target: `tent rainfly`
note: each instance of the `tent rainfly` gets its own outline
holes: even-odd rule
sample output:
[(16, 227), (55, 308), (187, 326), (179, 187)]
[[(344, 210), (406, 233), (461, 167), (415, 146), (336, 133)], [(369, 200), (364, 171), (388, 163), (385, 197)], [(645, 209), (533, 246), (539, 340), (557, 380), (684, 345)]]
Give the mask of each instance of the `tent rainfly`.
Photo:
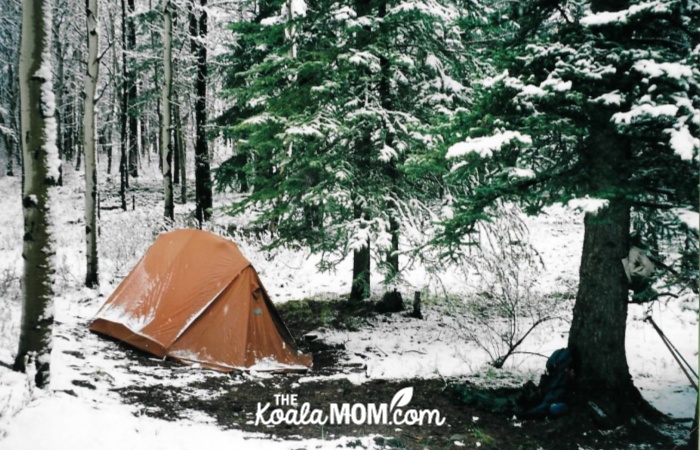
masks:
[(135, 267), (100, 309), (89, 328), (94, 332), (110, 336), (159, 357), (169, 357), (187, 364), (198, 364), (203, 367), (225, 372), (254, 367), (258, 370), (272, 370), (289, 371), (309, 368), (312, 364), (311, 356), (299, 352), (291, 334), (283, 322), (263, 286), (255, 270), (233, 242), (200, 230), (180, 229), (160, 235)]

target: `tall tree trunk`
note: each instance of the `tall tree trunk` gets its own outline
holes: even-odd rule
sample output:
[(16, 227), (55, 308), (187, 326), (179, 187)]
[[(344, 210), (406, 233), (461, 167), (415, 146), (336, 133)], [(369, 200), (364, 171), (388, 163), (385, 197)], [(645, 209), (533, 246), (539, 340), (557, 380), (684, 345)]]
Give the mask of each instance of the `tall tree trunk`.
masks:
[(53, 295), (51, 279), (53, 254), (50, 215), (50, 203), (51, 187), (57, 182), (59, 165), (56, 146), (56, 136), (55, 109), (51, 70), (50, 33), (52, 8), (50, 0), (23, 0), (19, 79), (21, 119), (21, 138), (23, 157), (23, 174), (24, 182), (22, 199), (24, 222), (23, 250), (24, 270), (22, 283), (23, 289), (23, 307), (18, 351), (14, 363), (14, 370), (26, 371), (29, 364), (35, 366), (35, 380), (38, 387), (47, 386), (49, 382), (53, 313)]
[(113, 84), (110, 96), (110, 114), (107, 123), (108, 128), (107, 139), (107, 167), (106, 169), (107, 175), (111, 175), (114, 144), (113, 139), (114, 125), (113, 121), (116, 115), (118, 108), (118, 98), (119, 84), (117, 75), (119, 71), (116, 40), (117, 39), (115, 23), (116, 21), (116, 15), (112, 9), (110, 14), (109, 21), (110, 26), (109, 30), (110, 34), (109, 38), (112, 42), (111, 48), (112, 66), (112, 78), (111, 83)]
[(126, 0), (121, 0), (122, 18), (122, 64), (121, 105), (120, 120), (121, 124), (120, 143), (120, 162), (119, 166), (120, 178), (120, 187), (121, 209), (127, 211), (126, 191), (128, 187), (129, 175), (127, 163), (128, 159), (127, 155), (128, 149), (127, 140), (128, 142), (127, 128), (128, 116), (128, 85), (127, 81), (128, 77), (127, 59), (126, 54), (127, 45), (126, 22), (127, 18), (126, 13)]
[[(138, 151), (140, 164), (143, 164), (144, 157), (146, 158), (146, 162), (150, 165), (150, 151), (148, 151), (148, 141), (149, 121), (147, 116), (144, 115), (137, 118), (138, 143), (139, 143), (137, 151)], [(154, 85), (158, 86), (157, 79)], [(157, 130), (160, 132), (160, 129)]]
[(183, 125), (179, 107), (178, 105), (176, 116), (176, 130), (177, 138), (179, 142), (178, 149), (180, 153), (180, 164), (179, 168), (180, 176), (180, 195), (182, 204), (187, 204), (187, 184), (186, 169), (187, 165), (186, 148), (186, 143), (183, 137)]
[[(370, 293), (371, 269), (371, 262), (370, 241), (368, 237), (366, 245), (359, 249), (353, 251), (353, 270), (350, 301), (360, 301), (368, 297)], [(369, 170), (371, 146), (371, 136), (369, 130), (363, 128), (361, 138), (354, 143), (354, 155), (357, 174), (364, 174), (366, 170)], [(354, 186), (353, 199), (353, 213), (355, 221), (368, 221), (369, 219), (360, 195), (362, 187), (358, 176), (358, 183)], [(358, 30), (355, 39), (357, 48), (362, 52), (370, 42), (370, 29), (367, 25)], [(358, 18), (368, 15), (371, 10), (370, 0), (355, 0), (355, 9)]]
[[(161, 141), (160, 137), (162, 126), (162, 117), (161, 98), (156, 97), (156, 109), (158, 117), (158, 124), (157, 131), (153, 134), (158, 135), (156, 140), (150, 140), (155, 143), (155, 153), (159, 156), (158, 160), (159, 168), (162, 172), (163, 169), (162, 160), (163, 149), (162, 151), (160, 140)], [(160, 84), (158, 67), (154, 64), (153, 69), (153, 78), (155, 87), (160, 85)], [(156, 34), (152, 31), (150, 35), (151, 44), (154, 49), (157, 45), (156, 38)], [(147, 154), (147, 158), (150, 165), (151, 160), (151, 152), (149, 147)], [(149, 0), (149, 9), (152, 8), (151, 0)], [(171, 12), (171, 18), (172, 16), (172, 10)]]
[[(398, 188), (399, 174), (396, 161), (397, 155), (386, 162), (383, 168), (384, 173), (388, 177), (391, 189), (391, 196), (388, 200), (389, 230), (391, 237), (391, 245), (386, 253), (387, 279), (392, 279), (399, 273), (399, 241), (400, 225), (398, 219), (398, 208), (394, 200), (398, 197)], [(391, 111), (393, 107), (392, 97), (390, 83), (390, 61), (382, 54), (380, 58), (381, 75), (379, 85), (379, 94), (382, 106), (385, 111)], [(394, 136), (391, 132), (390, 124), (386, 124), (384, 127), (386, 134), (384, 140), (385, 147), (393, 148), (394, 144)], [(387, 11), (387, 0), (381, 0), (378, 9), (378, 18), (385, 18)], [(379, 28), (381, 33), (386, 34), (387, 32), (385, 23), (381, 22)]]
[(14, 77), (13, 64), (8, 64), (8, 102), (7, 115), (3, 117), (0, 113), (0, 124), (10, 129), (11, 133), (4, 133), (3, 137), (6, 155), (7, 157), (5, 169), (6, 176), (14, 176), (14, 168), (13, 159), (16, 153), (15, 148), (17, 138), (19, 135), (19, 131), (16, 127), (16, 91), (14, 87), (15, 83)]
[[(133, 56), (127, 60), (131, 65), (126, 65), (126, 76), (128, 99), (128, 108), (127, 112), (128, 116), (128, 164), (129, 176), (134, 178), (138, 177), (138, 117), (134, 108), (137, 102), (138, 93), (135, 58)], [(136, 45), (136, 31), (135, 20), (133, 16), (135, 8), (135, 0), (127, 0), (126, 23), (126, 34), (125, 47), (126, 51), (131, 52), (135, 51)]]
[[(21, 125), (18, 123), (20, 115), (19, 110), (18, 91), (19, 93), (19, 79), (17, 75), (18, 71), (16, 69), (13, 71), (16, 66), (10, 63), (9, 67), (10, 81), (10, 85), (12, 88), (10, 95), (10, 122), (12, 129), (16, 132), (15, 137), (11, 140), (11, 144), (8, 148), (8, 156), (13, 152), (17, 160), (18, 166), (21, 170), (22, 165), (21, 161), (23, 156), (20, 146), (21, 137), (20, 136), (21, 131), (20, 130)], [(12, 162), (8, 160), (8, 175), (13, 175)]]
[[(350, 301), (360, 301), (370, 296), (371, 276), (371, 243), (368, 235), (366, 245), (359, 249), (353, 250), (353, 270)], [(369, 153), (371, 150), (371, 139), (368, 133), (364, 133), (366, 135), (355, 144), (357, 171), (362, 174), (369, 170)], [(353, 195), (354, 210), (353, 212), (355, 221), (361, 222), (360, 228), (365, 228), (370, 219), (365, 209), (364, 202), (359, 194), (356, 191)], [(357, 191), (362, 190), (359, 184), (353, 188)]]
[[(581, 260), (579, 286), (568, 343), (574, 354), (576, 363), (577, 391), (584, 398), (598, 401), (606, 406), (606, 411), (614, 421), (623, 421), (639, 413), (655, 419), (660, 414), (648, 405), (634, 385), (628, 367), (625, 350), (625, 336), (629, 287), (621, 262), (628, 254), (630, 246), (630, 223), (631, 207), (625, 195), (631, 175), (632, 146), (629, 138), (618, 134), (608, 112), (599, 112), (597, 117), (592, 117), (591, 131), (581, 156), (582, 166), (588, 175), (588, 191), (601, 193), (609, 199), (609, 204), (596, 214), (587, 214), (584, 221), (584, 242)], [(606, 1), (593, 0), (590, 7), (594, 12), (615, 11), (626, 8), (630, 3), (625, 0)]]
[[(209, 220), (213, 203), (210, 174), (210, 162), (206, 136), (207, 80), (208, 69), (207, 64), (207, 50), (204, 43), (207, 36), (207, 23), (206, 0), (201, 0), (199, 13), (193, 5), (191, 12), (195, 16), (190, 18), (191, 46), (197, 60), (196, 97), (195, 108), (196, 142), (195, 149), (195, 165), (196, 217), (200, 224)], [(200, 20), (195, 20), (198, 14)]]
[(587, 213), (584, 220), (584, 241), (581, 260), (579, 286), (574, 309), (568, 344), (575, 357), (576, 365), (577, 391), (586, 398), (605, 402), (612, 417), (625, 418), (646, 404), (633, 384), (627, 362), (625, 350), (625, 337), (629, 286), (620, 260), (628, 256), (630, 246), (630, 205), (624, 196), (624, 188), (629, 178), (632, 153), (630, 139), (618, 135), (608, 116), (602, 115), (586, 143), (587, 150), (582, 156), (582, 162), (589, 175), (591, 192), (608, 192), (610, 204), (595, 214)]
[[(17, 159), (18, 167), (21, 159), (21, 152), (19, 148), (20, 131), (18, 121), (18, 91), (19, 93), (17, 74), (17, 69), (19, 46), (19, 33), (20, 27), (16, 20), (12, 23), (11, 34), (5, 48), (6, 52), (0, 57), (4, 57), (6, 62), (7, 77), (6, 96), (7, 112), (4, 125), (9, 128), (10, 132), (4, 134), (5, 149), (7, 157), (5, 172), (7, 176), (15, 176), (13, 159)], [(20, 10), (20, 4), (13, 5), (12, 11), (7, 11), (7, 13), (12, 15), (19, 14)]]
[[(56, 111), (57, 133), (57, 140), (58, 156), (61, 161), (63, 161), (64, 152), (62, 135), (63, 133), (63, 113), (62, 115), (64, 99), (64, 80), (65, 76), (64, 63), (65, 57), (63, 49), (63, 43), (61, 36), (60, 23), (55, 25), (53, 32), (54, 40), (56, 44), (56, 51), (57, 69), (56, 73), (57, 77), (56, 90)], [(58, 185), (62, 185), (63, 183), (62, 176), (59, 176)]]
[(85, 221), (86, 243), (86, 259), (87, 267), (85, 285), (90, 288), (94, 287), (99, 283), (98, 274), (97, 229), (97, 216), (96, 212), (97, 200), (97, 191), (98, 185), (97, 181), (95, 135), (95, 102), (99, 71), (98, 53), (99, 49), (99, 40), (97, 19), (98, 9), (98, 0), (86, 0), (87, 45), (88, 47), (87, 72), (85, 79), (84, 112), (84, 122), (83, 126), (84, 138), (85, 164)]
[(172, 26), (171, 5), (170, 0), (163, 0), (162, 5), (164, 22), (163, 27), (163, 56), (164, 78), (161, 103), (162, 109), (161, 142), (162, 166), (162, 170), (164, 186), (164, 216), (170, 220), (174, 220), (174, 209), (172, 175), (171, 167), (172, 159), (171, 124), (171, 104), (172, 82), (173, 77), (172, 70)]
[[(80, 171), (82, 164), (82, 158), (84, 150), (82, 141), (83, 129), (82, 125), (78, 126), (77, 122), (78, 118), (76, 116), (76, 126), (74, 129), (75, 133), (76, 151), (76, 156), (75, 167), (74, 165), (76, 171)], [(80, 109), (76, 107), (76, 114), (80, 113)]]
[(174, 102), (172, 102), (173, 108), (173, 114), (175, 123), (171, 134), (171, 138), (173, 142), (173, 185), (180, 185), (180, 167), (181, 145), (179, 130), (180, 121), (179, 118), (179, 104), (177, 96)]
[(73, 130), (74, 126), (73, 121), (74, 107), (73, 102), (71, 97), (69, 96), (67, 104), (64, 105), (63, 135), (63, 152), (65, 161), (72, 160), (74, 153)]

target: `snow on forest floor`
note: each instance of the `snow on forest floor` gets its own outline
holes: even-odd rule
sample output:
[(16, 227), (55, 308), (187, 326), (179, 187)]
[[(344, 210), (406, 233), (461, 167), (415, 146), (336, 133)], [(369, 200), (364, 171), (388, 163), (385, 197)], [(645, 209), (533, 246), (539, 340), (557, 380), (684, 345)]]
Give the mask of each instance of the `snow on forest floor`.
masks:
[[(26, 376), (0, 367), (0, 447), (9, 449), (156, 448), (196, 448), (203, 442), (241, 448), (332, 448), (356, 444), (356, 438), (328, 438), (285, 441), (272, 439), (269, 435), (222, 428), (200, 410), (181, 411), (178, 420), (168, 421), (140, 414), (144, 408), (124, 403), (118, 389), (171, 386), (183, 395), (205, 399), (215, 397), (243, 383), (265, 383), (269, 375), (255, 372), (235, 377), (176, 365), (146, 364), (124, 357), (125, 348), (88, 332), (87, 324), (107, 297), (163, 229), (161, 218), (162, 202), (157, 201), (160, 184), (156, 176), (136, 181), (135, 210), (120, 211), (115, 186), (104, 182), (101, 218), (101, 287), (96, 291), (81, 287), (84, 274), (82, 174), (66, 170), (66, 185), (58, 189), (56, 224), (56, 320), (52, 358), (51, 390), (34, 389)], [(474, 294), (473, 280), (456, 271), (448, 271), (440, 280), (428, 278), (419, 267), (406, 276), (406, 282), (397, 288), (410, 300), (415, 290), (423, 291), (425, 321), (411, 320), (399, 315), (379, 316), (353, 331), (322, 329), (315, 332), (326, 345), (343, 344), (342, 367), (364, 366), (363, 371), (341, 370), (333, 374), (310, 372), (299, 379), (300, 384), (343, 378), (359, 384), (381, 379), (396, 380), (461, 377), (480, 384), (508, 384), (536, 378), (543, 369), (544, 358), (528, 354), (512, 356), (501, 371), (490, 370), (488, 355), (465, 330), (473, 324), (444, 300)], [(530, 239), (542, 258), (545, 269), (538, 279), (538, 290), (553, 301), (564, 320), (550, 321), (536, 330), (525, 342), (522, 351), (547, 355), (566, 344), (582, 243), (582, 215), (563, 208), (551, 208), (547, 215), (525, 219), (530, 231)], [(676, 363), (650, 325), (642, 321), (648, 308), (632, 305), (628, 320), (627, 347), (630, 369), (637, 386), (653, 405), (676, 418), (692, 417), (696, 397)], [(335, 299), (348, 293), (351, 267), (347, 260), (331, 273), (318, 273), (316, 257), (300, 251), (282, 249), (269, 253), (261, 252), (259, 241), (238, 241), (242, 253), (253, 263), (274, 301)], [(0, 362), (11, 363), (19, 332), (22, 216), (19, 178), (1, 177), (0, 186)], [(698, 349), (698, 298), (690, 296), (651, 308), (655, 320), (697, 371)], [(198, 381), (219, 377), (221, 393), (198, 388)], [(380, 448), (373, 436), (360, 434), (357, 443), (365, 448)], [(192, 204), (177, 205), (176, 212), (181, 219), (191, 215)], [(217, 214), (214, 223), (223, 230), (234, 221)], [(373, 292), (380, 296), (383, 287), (373, 279)], [(217, 206), (226, 203), (227, 195), (216, 197)], [(482, 336), (482, 346), (490, 347), (488, 336)]]

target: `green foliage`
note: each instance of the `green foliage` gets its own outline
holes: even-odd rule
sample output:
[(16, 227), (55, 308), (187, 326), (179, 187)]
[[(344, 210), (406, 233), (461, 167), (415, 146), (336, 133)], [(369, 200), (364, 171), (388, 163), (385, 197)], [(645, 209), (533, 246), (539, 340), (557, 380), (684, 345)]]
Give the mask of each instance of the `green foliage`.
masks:
[(322, 266), (328, 269), (352, 251), (370, 245), (378, 262), (394, 250), (392, 240), (400, 231), (394, 226), (425, 213), (424, 202), (441, 193), (440, 168), (433, 155), (442, 138), (439, 128), (466, 100), (470, 90), (457, 80), (465, 80), (467, 56), (457, 22), (461, 14), (453, 5), (428, 1), (415, 6), (380, 0), (366, 5), (367, 12), (358, 18), (359, 3), (322, 0), (308, 3), (308, 11), (288, 22), (286, 10), (271, 9), (255, 23), (240, 23), (232, 25), (237, 40), (226, 60), (231, 62), (226, 78), (227, 95), (231, 100), (232, 106), (218, 122), (238, 144), (238, 154), (215, 172), (218, 189), (236, 189), (244, 177), (254, 189), (231, 207), (231, 214), (255, 212), (257, 219), (254, 226), (267, 225), (276, 238), (271, 246), (300, 244), (324, 256)]
[[(463, 133), (447, 153), (452, 167), (447, 177), (454, 196), (454, 213), (436, 242), (449, 248), (461, 244), (460, 240), (474, 230), (474, 224), (498, 214), (497, 205), (504, 201), (517, 201), (530, 213), (537, 213), (546, 205), (588, 197), (630, 204), (634, 217), (634, 228), (641, 242), (658, 253), (692, 255), (697, 247), (697, 231), (681, 225), (677, 218), (681, 210), (698, 210), (698, 137), (700, 133), (700, 74), (697, 63), (700, 52), (700, 32), (688, 24), (699, 22), (700, 9), (683, 1), (671, 0), (652, 3), (626, 2), (616, 12), (602, 11), (603, 2), (527, 2), (518, 39), (506, 43), (497, 53), (501, 74), (483, 82), (473, 112), (458, 117), (453, 126)], [(611, 140), (630, 147), (623, 161), (611, 161), (601, 150), (601, 143)], [(698, 272), (683, 274), (686, 285)], [(492, 139), (491, 146), (484, 146), (484, 139)]]

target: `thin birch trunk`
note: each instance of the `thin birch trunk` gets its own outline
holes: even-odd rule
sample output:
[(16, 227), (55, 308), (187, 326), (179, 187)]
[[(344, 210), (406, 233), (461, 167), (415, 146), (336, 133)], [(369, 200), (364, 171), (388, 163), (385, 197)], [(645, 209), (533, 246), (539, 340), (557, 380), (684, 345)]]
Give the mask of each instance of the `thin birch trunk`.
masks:
[(91, 288), (98, 284), (97, 221), (96, 209), (97, 193), (97, 181), (95, 135), (95, 101), (99, 70), (99, 62), (98, 58), (99, 42), (97, 19), (98, 0), (86, 0), (86, 17), (88, 48), (87, 71), (85, 79), (83, 138), (85, 157), (85, 219), (87, 268), (85, 285)]

